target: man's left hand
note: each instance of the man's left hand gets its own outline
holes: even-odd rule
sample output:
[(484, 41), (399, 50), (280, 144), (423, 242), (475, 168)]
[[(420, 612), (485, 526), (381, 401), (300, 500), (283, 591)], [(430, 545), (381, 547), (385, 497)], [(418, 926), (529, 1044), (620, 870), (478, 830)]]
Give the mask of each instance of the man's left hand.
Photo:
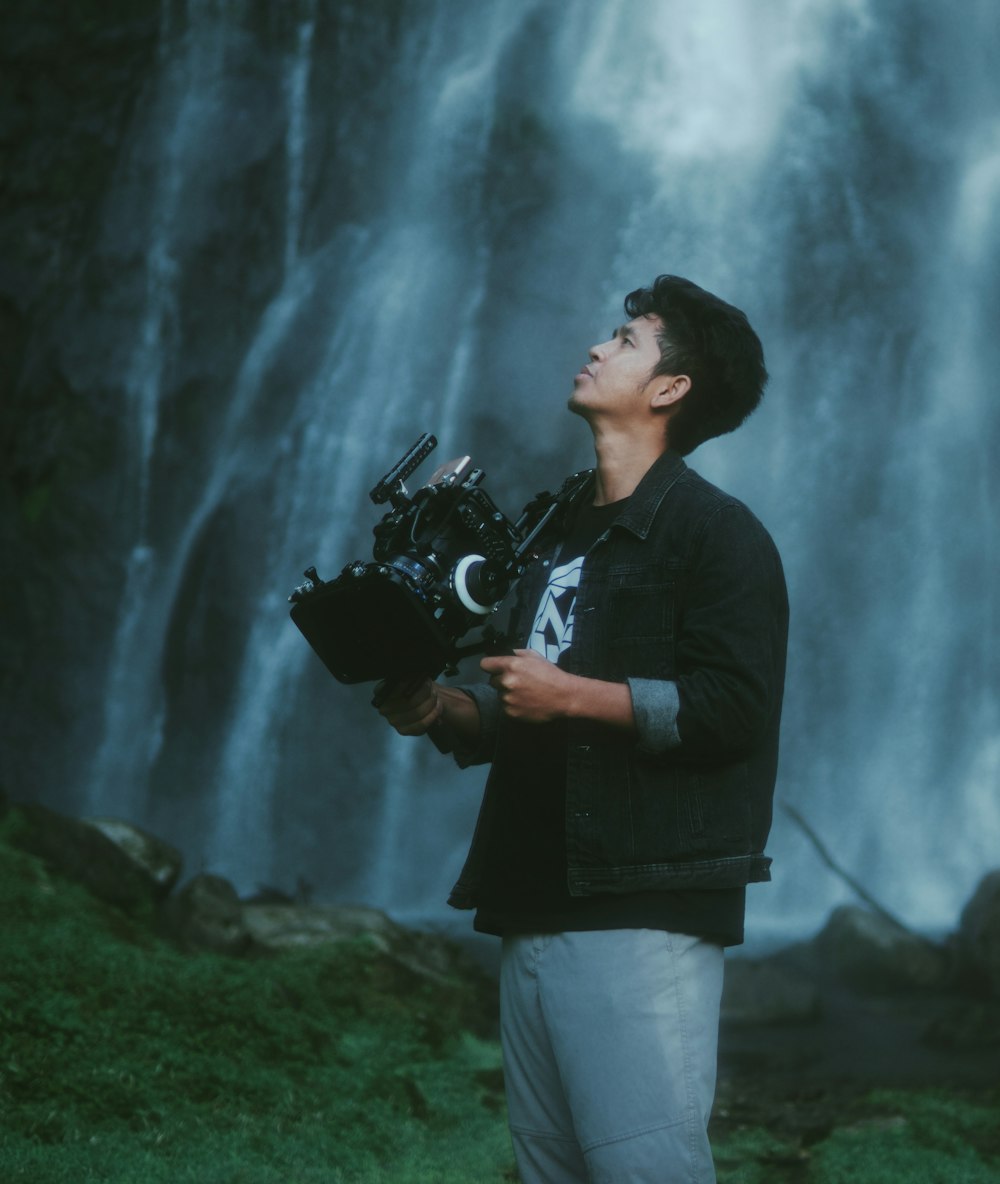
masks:
[(568, 714), (568, 700), (577, 679), (533, 650), (517, 649), (512, 655), (487, 657), (481, 661), (481, 669), (490, 675), (490, 683), (497, 691), (502, 709), (508, 717), (530, 723), (544, 723)]

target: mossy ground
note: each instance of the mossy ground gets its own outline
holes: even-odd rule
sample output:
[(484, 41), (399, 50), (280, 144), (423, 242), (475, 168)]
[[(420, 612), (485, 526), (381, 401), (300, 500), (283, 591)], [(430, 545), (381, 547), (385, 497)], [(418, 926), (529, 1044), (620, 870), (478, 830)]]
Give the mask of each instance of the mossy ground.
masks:
[[(1000, 1092), (967, 1094), (923, 1088), (917, 1089), (868, 1090), (851, 1097), (831, 1096), (823, 1107), (819, 1128), (811, 1131), (793, 1118), (787, 1126), (778, 1120), (766, 1129), (753, 1123), (713, 1139), (719, 1184), (996, 1184), (1000, 1179)], [(772, 1113), (782, 1109), (772, 1104)]]
[[(482, 1020), (492, 1006), (476, 981), (433, 982), (417, 975), (363, 940), (323, 949), (246, 960), (180, 952), (156, 934), (149, 916), (126, 916), (51, 873), (38, 860), (7, 844), (8, 815), (0, 838), (0, 1180), (49, 1184), (314, 1184), (498, 1184), (515, 1179), (505, 1122), (499, 1049)], [(783, 1120), (767, 1121), (768, 1101), (759, 1096), (747, 1121), (716, 1122), (713, 1132), (720, 1184), (981, 1184), (1000, 1180), (1000, 1094), (961, 1097), (935, 1090), (867, 1092), (832, 1104), (816, 1132)]]
[(245, 960), (181, 952), (155, 935), (147, 918), (129, 918), (48, 873), (39, 861), (4, 844), (0, 848), (0, 969), (0, 1179), (45, 1184), (83, 1184), (90, 1181), (153, 1184), (333, 1184), (340, 1181), (504, 1181), (512, 1162), (503, 1109), (499, 1050), (494, 1040), (475, 1034), (479, 1005), (468, 982), (434, 983), (418, 977), (364, 941), (313, 951)]

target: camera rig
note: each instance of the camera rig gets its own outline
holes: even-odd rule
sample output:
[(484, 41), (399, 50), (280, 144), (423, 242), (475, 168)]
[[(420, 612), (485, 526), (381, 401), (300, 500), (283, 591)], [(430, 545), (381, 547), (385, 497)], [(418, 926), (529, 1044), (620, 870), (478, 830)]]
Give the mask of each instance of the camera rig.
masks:
[[(505, 636), (486, 622), (536, 555), (534, 548), (544, 530), (553, 524), (589, 478), (590, 471), (573, 474), (555, 494), (539, 493), (512, 524), (481, 486), (485, 475), (466, 455), (443, 465), (410, 497), (404, 483), (437, 446), (435, 437), (425, 432), (368, 494), (376, 506), (389, 502), (392, 507), (374, 527), (373, 561), (349, 563), (335, 580), (323, 581), (312, 566), (305, 571), (306, 582), (291, 592), (291, 618), (335, 678), (346, 684), (387, 679), (395, 681), (455, 672), (458, 660), (470, 655), (509, 649)], [(484, 631), (477, 640), (459, 646), (459, 640), (477, 625)]]

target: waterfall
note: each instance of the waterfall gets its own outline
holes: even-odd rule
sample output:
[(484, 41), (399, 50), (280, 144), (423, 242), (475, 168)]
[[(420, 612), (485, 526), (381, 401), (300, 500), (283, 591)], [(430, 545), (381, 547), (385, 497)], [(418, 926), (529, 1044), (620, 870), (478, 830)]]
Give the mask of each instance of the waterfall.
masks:
[[(578, 3), (562, 10), (538, 0), (324, 5), (298, 0), (266, 16), (251, 7), (204, 0), (166, 5), (154, 73), (140, 99), (108, 203), (103, 251), (121, 273), (123, 362), (117, 377), (128, 466), (120, 475), (122, 514), (108, 520), (120, 557), (121, 595), (99, 672), (104, 728), (81, 758), (80, 801), (151, 825), (241, 888), (308, 880), (319, 898), (367, 900), (400, 915), (438, 915), (474, 823), (482, 775), (455, 770), (434, 751), (388, 734), (367, 704), (369, 690), (334, 684), (288, 620), (285, 597), (311, 562), (325, 578), (371, 551), (369, 488), (423, 429), (436, 433), (444, 457), (471, 452), (507, 513), (590, 459), (587, 433), (563, 408), (586, 347), (619, 318), (623, 294), (664, 270), (688, 276), (745, 308), (763, 338), (773, 378), (763, 407), (740, 433), (702, 447), (692, 466), (747, 501), (773, 532), (785, 559), (794, 613), (780, 789), (822, 833), (841, 861), (895, 912), (925, 929), (946, 926), (1000, 850), (996, 481), (999, 417), (986, 382), (998, 359), (992, 329), (1000, 303), (1000, 94), (990, 64), (998, 36), (985, 5), (960, 25), (925, 0), (771, 0), (750, 12), (737, 0)], [(772, 839), (776, 882), (751, 894), (752, 928), (789, 934), (813, 927), (846, 892), (780, 810)]]
[(286, 280), (294, 268), (299, 254), (299, 242), (302, 230), (304, 153), (307, 145), (307, 105), (315, 24), (315, 12), (311, 9), (297, 28), (295, 50), (288, 75), (286, 89), (288, 112), (286, 143), (287, 171), (287, 207), (284, 255), (284, 271)]
[(132, 540), (125, 559), (125, 578), (103, 697), (104, 728), (89, 777), (86, 796), (89, 810), (131, 814), (143, 805), (135, 796), (135, 787), (156, 758), (162, 738), (161, 690), (153, 664), (136, 659), (144, 644), (144, 620), (158, 596), (161, 558), (150, 536), (149, 507), (163, 387), (172, 352), (184, 348), (177, 332), (178, 260), (175, 251), (183, 188), (187, 174), (204, 150), (202, 138), (212, 81), (221, 69), (225, 27), (217, 22), (208, 33), (198, 24), (178, 36), (172, 36), (169, 6), (164, 7), (157, 58), (159, 77), (155, 122), (161, 132), (158, 168), (148, 196), (145, 235), (148, 245), (135, 343), (123, 378), (131, 440), (132, 467), (128, 476), (129, 494), (134, 505)]

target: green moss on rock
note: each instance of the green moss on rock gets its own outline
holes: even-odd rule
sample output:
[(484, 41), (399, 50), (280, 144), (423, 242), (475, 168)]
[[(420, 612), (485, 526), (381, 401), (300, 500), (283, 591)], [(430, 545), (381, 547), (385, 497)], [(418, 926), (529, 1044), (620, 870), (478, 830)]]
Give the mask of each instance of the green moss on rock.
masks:
[(339, 946), (245, 961), (208, 954), (185, 954), (156, 936), (151, 928), (50, 872), (39, 858), (8, 844), (7, 831), (19, 823), (14, 811), (0, 823), (0, 902), (6, 921), (0, 932), (0, 1103), (3, 1115), (5, 1180), (49, 1184), (66, 1180), (277, 1184), (346, 1181), (503, 1181), (512, 1163), (498, 1088), (499, 1047), (463, 1026), (479, 984), (457, 980), (444, 984), (416, 979), (362, 938)]

